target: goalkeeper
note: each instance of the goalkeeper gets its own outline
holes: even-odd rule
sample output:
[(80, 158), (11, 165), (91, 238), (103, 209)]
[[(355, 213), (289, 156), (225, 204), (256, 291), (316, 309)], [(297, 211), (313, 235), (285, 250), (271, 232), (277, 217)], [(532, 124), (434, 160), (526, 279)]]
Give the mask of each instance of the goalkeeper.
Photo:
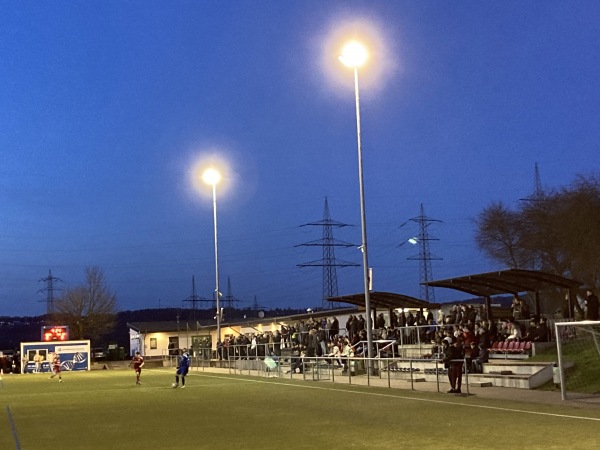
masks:
[(186, 348), (178, 351), (179, 354), (178, 359), (177, 370), (175, 378), (175, 382), (172, 386), (173, 388), (177, 388), (179, 384), (179, 380), (181, 376), (182, 388), (185, 388), (185, 377), (188, 373), (190, 362), (190, 358)]

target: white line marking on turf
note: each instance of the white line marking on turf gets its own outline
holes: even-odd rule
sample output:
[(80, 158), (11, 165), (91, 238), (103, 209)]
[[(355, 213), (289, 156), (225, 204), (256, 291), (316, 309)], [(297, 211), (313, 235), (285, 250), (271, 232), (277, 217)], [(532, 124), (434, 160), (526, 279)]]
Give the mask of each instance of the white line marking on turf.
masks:
[[(468, 404), (443, 400), (427, 399), (397, 395), (385, 394), (373, 392), (354, 391), (345, 389), (331, 388), (319, 386), (311, 386), (299, 384), (295, 384), (284, 382), (278, 382), (277, 385), (289, 386), (310, 389), (322, 390), (336, 392), (340, 392), (389, 398), (408, 400), (431, 403), (485, 409), (507, 412), (511, 412), (550, 417), (596, 421), (600, 422), (600, 418), (589, 417), (554, 413), (550, 413), (492, 406)], [(230, 379), (229, 377), (224, 377), (219, 375), (215, 375), (203, 373), (195, 373), (198, 375), (206, 376), (211, 378)], [(235, 381), (242, 381), (258, 383), (270, 383), (262, 380), (255, 380), (245, 379)]]
[(12, 415), (11, 411), (9, 406), (7, 405), (6, 407), (9, 420), (11, 427), (12, 432), (15, 442), (16, 450), (21, 450), (20, 442), (18, 436), (15, 424)]

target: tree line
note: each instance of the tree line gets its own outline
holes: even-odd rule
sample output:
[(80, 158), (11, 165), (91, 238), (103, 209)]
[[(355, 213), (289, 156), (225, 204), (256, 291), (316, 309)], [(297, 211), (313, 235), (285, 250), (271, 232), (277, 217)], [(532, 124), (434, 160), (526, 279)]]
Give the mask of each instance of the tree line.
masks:
[[(476, 243), (486, 256), (511, 268), (540, 270), (575, 279), (594, 291), (600, 284), (600, 177), (596, 175), (579, 175), (571, 185), (551, 190), (529, 200), (519, 202), (516, 207), (511, 208), (501, 201), (493, 202), (482, 211), (476, 220)], [(556, 298), (561, 295), (557, 291)]]

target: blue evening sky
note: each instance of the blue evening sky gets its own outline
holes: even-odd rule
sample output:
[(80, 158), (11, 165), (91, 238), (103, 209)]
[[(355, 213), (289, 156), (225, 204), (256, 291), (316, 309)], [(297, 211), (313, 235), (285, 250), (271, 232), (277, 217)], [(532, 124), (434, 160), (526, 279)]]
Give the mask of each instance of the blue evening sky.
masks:
[[(473, 221), (485, 206), (500, 199), (512, 207), (533, 191), (534, 165), (538, 163), (544, 189), (569, 185), (577, 175), (598, 171), (600, 128), (600, 3), (596, 1), (279, 1), (34, 1), (0, 1), (0, 315), (37, 315), (45, 312), (42, 278), (51, 270), (62, 290), (82, 283), (86, 266), (101, 266), (122, 310), (179, 305), (190, 295), (193, 275), (199, 296), (211, 297), (214, 287), (213, 219), (210, 187), (193, 183), (194, 166), (215, 158), (230, 164), (224, 181), (217, 189), (220, 285), (227, 295), (227, 276), (241, 308), (257, 301), (263, 308), (320, 306), (323, 276), (320, 268), (297, 268), (297, 264), (322, 258), (321, 248), (294, 246), (321, 238), (322, 228), (299, 226), (322, 218), (325, 196), (333, 219), (355, 226), (333, 231), (336, 239), (360, 244), (360, 218), (353, 81), (351, 72), (336, 59), (344, 37), (365, 38), (372, 57), (360, 71), (363, 153), (370, 266), (374, 269), (374, 289), (419, 297), (419, 262), (406, 259), (418, 254), (418, 248), (399, 244), (419, 232), (413, 219), (423, 203), (426, 215), (443, 222), (430, 227), (432, 253), (444, 259), (432, 263), (434, 280), (505, 268), (486, 259), (475, 247)], [(362, 268), (338, 268), (339, 295), (362, 292)], [(359, 249), (336, 249), (336, 258), (361, 263)], [(438, 302), (464, 297), (458, 291), (435, 290)]]

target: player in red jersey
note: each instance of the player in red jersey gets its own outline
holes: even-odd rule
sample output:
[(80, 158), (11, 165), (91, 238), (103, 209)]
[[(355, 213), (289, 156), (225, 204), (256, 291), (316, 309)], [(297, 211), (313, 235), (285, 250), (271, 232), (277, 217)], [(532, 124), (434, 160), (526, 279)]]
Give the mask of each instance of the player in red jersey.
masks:
[(61, 364), (60, 357), (55, 351), (52, 355), (53, 359), (52, 360), (52, 373), (53, 373), (50, 377), (50, 379), (54, 378), (57, 374), (60, 382), (62, 382), (61, 369)]
[(141, 384), (140, 379), (141, 374), (141, 370), (144, 364), (144, 360), (139, 351), (138, 351), (132, 359), (130, 363), (130, 367), (133, 365), (134, 370), (136, 374), (136, 384)]

